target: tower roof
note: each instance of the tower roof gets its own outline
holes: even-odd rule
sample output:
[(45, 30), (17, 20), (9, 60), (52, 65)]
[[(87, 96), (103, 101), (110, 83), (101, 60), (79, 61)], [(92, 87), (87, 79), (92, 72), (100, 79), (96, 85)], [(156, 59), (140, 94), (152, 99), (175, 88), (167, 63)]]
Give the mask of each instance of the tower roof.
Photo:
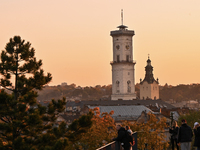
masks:
[(121, 25), (116, 28), (123, 29), (129, 28), (128, 27), (124, 25)]
[(153, 67), (151, 65), (151, 61), (148, 55), (147, 66), (145, 68), (146, 73), (145, 76), (144, 80), (139, 83), (142, 84), (145, 80), (148, 84), (152, 84), (154, 81), (158, 84), (159, 84), (158, 79), (156, 80), (154, 79), (153, 72)]

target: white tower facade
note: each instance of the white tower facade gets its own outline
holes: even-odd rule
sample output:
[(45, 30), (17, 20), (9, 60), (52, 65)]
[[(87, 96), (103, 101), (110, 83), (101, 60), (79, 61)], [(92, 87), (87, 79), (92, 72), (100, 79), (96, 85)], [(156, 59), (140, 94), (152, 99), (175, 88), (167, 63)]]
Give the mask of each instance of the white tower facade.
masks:
[(111, 31), (110, 34), (112, 36), (113, 42), (113, 61), (111, 62), (112, 70), (112, 91), (111, 100), (120, 100), (118, 99), (125, 100), (131, 100), (136, 99), (135, 86), (135, 72), (134, 68), (135, 64), (135, 61), (133, 61), (133, 42), (132, 37), (134, 36), (134, 32), (135, 31), (126, 29), (127, 27), (123, 25), (120, 25), (122, 26), (118, 26), (119, 30)]

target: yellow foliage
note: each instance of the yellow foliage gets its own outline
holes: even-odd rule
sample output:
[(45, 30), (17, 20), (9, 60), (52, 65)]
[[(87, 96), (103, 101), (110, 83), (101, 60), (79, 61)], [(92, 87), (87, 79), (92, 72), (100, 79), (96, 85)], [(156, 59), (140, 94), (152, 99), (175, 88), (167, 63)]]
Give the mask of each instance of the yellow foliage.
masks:
[[(95, 115), (94, 115), (92, 119), (93, 123), (92, 127), (85, 133), (81, 134), (82, 138), (78, 141), (78, 143), (69, 144), (69, 148), (68, 146), (67, 149), (76, 150), (83, 150), (81, 149), (93, 150), (98, 148), (112, 141), (111, 140), (111, 139), (117, 136), (117, 132), (115, 128), (115, 124), (114, 119), (110, 116), (113, 114), (113, 110), (109, 113), (102, 113), (101, 115), (99, 108), (97, 107), (92, 110)], [(122, 126), (124, 126), (129, 125), (133, 132), (136, 131), (138, 132), (138, 138), (137, 136), (138, 145), (138, 149), (144, 149), (145, 147), (145, 143), (149, 144), (148, 145), (147, 149), (152, 149), (156, 150), (167, 149), (168, 145), (168, 143), (165, 139), (164, 129), (167, 127), (165, 118), (158, 120), (154, 114), (148, 113), (149, 119), (146, 123), (137, 124), (139, 123), (131, 124), (130, 122), (126, 121), (123, 122)]]
[(92, 110), (95, 115), (94, 115), (92, 119), (93, 123), (92, 127), (91, 127), (87, 133), (83, 133), (82, 136), (82, 137), (77, 144), (77, 147), (79, 144), (79, 148), (76, 147), (76, 149), (84, 149), (93, 150), (98, 148), (110, 142), (113, 137), (116, 137), (117, 132), (115, 128), (115, 124), (114, 120), (111, 116), (113, 113), (113, 111), (109, 112), (111, 113), (104, 113), (100, 114), (100, 111), (98, 107), (97, 107)]

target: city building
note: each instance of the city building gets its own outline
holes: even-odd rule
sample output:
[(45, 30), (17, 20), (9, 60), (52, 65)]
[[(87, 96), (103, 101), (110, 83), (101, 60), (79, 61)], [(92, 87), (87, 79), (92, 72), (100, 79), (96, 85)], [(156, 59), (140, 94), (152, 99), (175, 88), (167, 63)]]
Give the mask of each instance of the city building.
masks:
[(153, 67), (152, 67), (150, 58), (148, 56), (147, 65), (145, 68), (146, 73), (145, 76), (144, 80), (140, 79), (140, 99), (147, 100), (145, 99), (150, 99), (154, 100), (159, 99), (159, 85), (158, 78), (156, 81), (154, 78), (153, 71)]
[(123, 25), (123, 21), (122, 20), (122, 25), (118, 26), (119, 30), (111, 31), (110, 34), (112, 36), (113, 42), (113, 61), (110, 63), (112, 67), (112, 91), (111, 100), (131, 100), (136, 99), (135, 86), (135, 73), (134, 71), (135, 61), (133, 61), (133, 47), (132, 38), (135, 34), (133, 30), (129, 30), (127, 29), (128, 27)]

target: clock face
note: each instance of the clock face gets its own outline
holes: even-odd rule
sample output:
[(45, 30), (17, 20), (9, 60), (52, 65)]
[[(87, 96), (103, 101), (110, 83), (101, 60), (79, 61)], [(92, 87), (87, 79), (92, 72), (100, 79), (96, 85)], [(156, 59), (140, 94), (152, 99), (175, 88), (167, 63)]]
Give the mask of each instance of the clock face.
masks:
[(118, 45), (116, 45), (116, 49), (119, 50), (120, 46)]
[(126, 46), (127, 51), (130, 47), (129, 45), (126, 45)]

